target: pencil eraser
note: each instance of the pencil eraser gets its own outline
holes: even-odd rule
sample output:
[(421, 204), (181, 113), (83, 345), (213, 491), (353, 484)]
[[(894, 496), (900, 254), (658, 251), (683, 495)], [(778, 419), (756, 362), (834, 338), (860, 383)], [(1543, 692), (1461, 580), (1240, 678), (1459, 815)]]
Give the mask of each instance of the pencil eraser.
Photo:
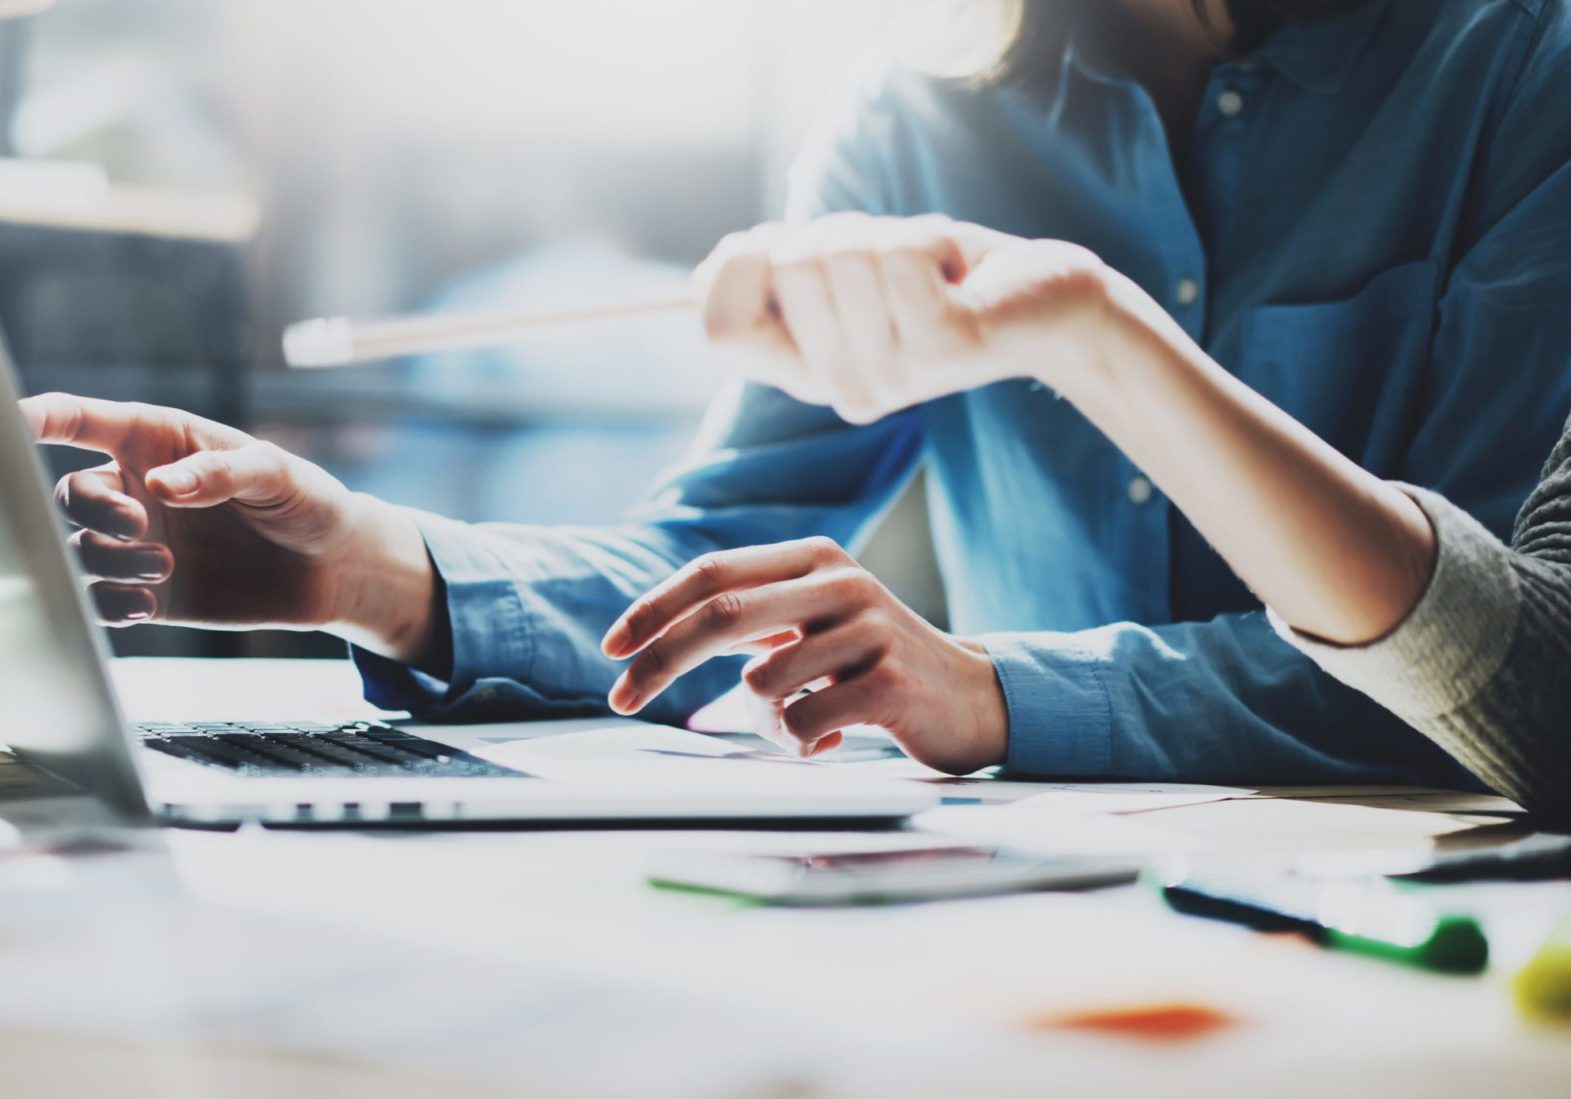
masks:
[(354, 339), (352, 322), (345, 317), (315, 319), (291, 325), (283, 334), (283, 352), (286, 363), (291, 367), (308, 368), (344, 365), (354, 361)]

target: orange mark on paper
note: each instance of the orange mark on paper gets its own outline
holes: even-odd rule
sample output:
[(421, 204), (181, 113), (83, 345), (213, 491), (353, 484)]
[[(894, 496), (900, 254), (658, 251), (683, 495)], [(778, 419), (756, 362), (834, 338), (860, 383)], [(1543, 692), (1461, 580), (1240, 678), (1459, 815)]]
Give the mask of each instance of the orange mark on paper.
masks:
[(1203, 1004), (1181, 1003), (1164, 1003), (1041, 1016), (1028, 1021), (1032, 1029), (1063, 1029), (1092, 1031), (1151, 1042), (1174, 1043), (1201, 1038), (1237, 1024), (1236, 1018), (1218, 1009)]

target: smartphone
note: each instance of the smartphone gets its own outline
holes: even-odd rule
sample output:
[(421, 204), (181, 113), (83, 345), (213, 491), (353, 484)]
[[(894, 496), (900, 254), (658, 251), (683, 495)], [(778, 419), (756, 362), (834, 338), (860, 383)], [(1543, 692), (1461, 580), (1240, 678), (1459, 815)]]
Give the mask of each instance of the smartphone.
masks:
[(983, 846), (935, 846), (909, 849), (801, 855), (704, 856), (676, 862), (649, 876), (655, 886), (739, 896), (771, 904), (794, 906), (836, 906), (893, 903), (1052, 889), (1078, 889), (1135, 881), (1141, 865), (1130, 859), (1084, 856), (1031, 856)]

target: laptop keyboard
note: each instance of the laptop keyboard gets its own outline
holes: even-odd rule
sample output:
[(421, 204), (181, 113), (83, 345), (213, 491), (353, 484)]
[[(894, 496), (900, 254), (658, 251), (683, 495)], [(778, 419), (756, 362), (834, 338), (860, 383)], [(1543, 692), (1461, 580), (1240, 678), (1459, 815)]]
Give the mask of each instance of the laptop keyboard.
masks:
[(133, 726), (145, 747), (174, 757), (253, 776), (530, 777), (457, 749), (410, 734), (377, 722), (360, 721), (345, 724), (287, 723), (138, 723)]

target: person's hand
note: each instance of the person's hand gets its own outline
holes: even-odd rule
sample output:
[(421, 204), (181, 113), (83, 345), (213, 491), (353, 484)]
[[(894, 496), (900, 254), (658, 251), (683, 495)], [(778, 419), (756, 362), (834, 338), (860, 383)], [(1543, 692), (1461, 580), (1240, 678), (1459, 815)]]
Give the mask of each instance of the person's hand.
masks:
[[(109, 626), (151, 621), (221, 628), (278, 627), (335, 629), (391, 652), (415, 642), (412, 627), (399, 628), (391, 601), (403, 590), (394, 556), (409, 558), (413, 548), (396, 508), (351, 492), (320, 467), (233, 428), (176, 410), (51, 393), (22, 400), (22, 410), (40, 441), (94, 450), (112, 456), (108, 464), (68, 475), (58, 483), (56, 495), (70, 521), (80, 528), (73, 536), (99, 616)], [(420, 542), (418, 562), (430, 569)]]
[(1094, 254), (1076, 245), (1054, 240), (1029, 240), (936, 216), (903, 219), (841, 213), (802, 225), (767, 224), (726, 238), (695, 272), (706, 331), (714, 344), (737, 351), (741, 373), (808, 403), (829, 406), (850, 423), (866, 423), (918, 403), (1012, 378), (1032, 378), (1054, 385), (1077, 372), (1095, 371), (1104, 355), (1110, 287), (1116, 278)]
[(620, 714), (635, 714), (680, 677), (715, 656), (751, 649), (765, 650), (745, 667), (742, 680), (770, 716), (759, 732), (793, 753), (809, 757), (839, 745), (843, 727), (864, 723), (886, 729), (910, 756), (934, 768), (960, 775), (1004, 761), (1008, 714), (991, 659), (981, 645), (943, 633), (909, 610), (831, 539), (814, 539), (716, 553), (699, 558), (635, 602), (607, 632), (602, 649), (612, 659), (635, 658), (610, 691), (609, 704)]

